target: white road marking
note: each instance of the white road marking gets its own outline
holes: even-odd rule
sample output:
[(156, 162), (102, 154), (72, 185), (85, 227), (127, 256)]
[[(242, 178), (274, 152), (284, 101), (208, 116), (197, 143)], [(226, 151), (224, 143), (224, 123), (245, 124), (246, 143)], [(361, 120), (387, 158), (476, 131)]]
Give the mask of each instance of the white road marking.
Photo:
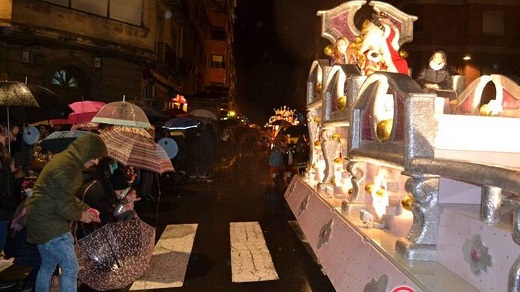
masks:
[(132, 290), (158, 289), (162, 288), (179, 287), (183, 286), (185, 276), (197, 229), (198, 224), (179, 224), (177, 225), (168, 225), (165, 229), (155, 247), (151, 261), (150, 271), (142, 278), (134, 282), (130, 289)]
[(279, 278), (275, 268), (264, 238), (261, 228), (258, 222), (231, 222), (230, 227), (231, 255), (232, 282), (252, 282), (274, 280), (278, 280)]

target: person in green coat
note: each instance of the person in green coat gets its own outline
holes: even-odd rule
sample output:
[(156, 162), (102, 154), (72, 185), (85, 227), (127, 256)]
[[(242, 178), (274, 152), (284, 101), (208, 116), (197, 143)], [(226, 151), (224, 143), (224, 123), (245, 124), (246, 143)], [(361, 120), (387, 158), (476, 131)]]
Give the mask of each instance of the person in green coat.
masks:
[(27, 239), (30, 243), (37, 244), (41, 258), (41, 266), (37, 276), (35, 291), (49, 291), (52, 276), (58, 264), (62, 270), (60, 286), (62, 292), (77, 291), (77, 277), (79, 270), (79, 265), (74, 249), (74, 239), (71, 232), (70, 222), (79, 221), (87, 223), (93, 222), (99, 222), (99, 212), (81, 201), (76, 195), (81, 188), (83, 183), (82, 171), (98, 164), (100, 158), (107, 156), (107, 149), (102, 139), (97, 134), (89, 133), (80, 137), (70, 144), (67, 149), (53, 157), (42, 170), (33, 188), (33, 193), (26, 203), (26, 217)]

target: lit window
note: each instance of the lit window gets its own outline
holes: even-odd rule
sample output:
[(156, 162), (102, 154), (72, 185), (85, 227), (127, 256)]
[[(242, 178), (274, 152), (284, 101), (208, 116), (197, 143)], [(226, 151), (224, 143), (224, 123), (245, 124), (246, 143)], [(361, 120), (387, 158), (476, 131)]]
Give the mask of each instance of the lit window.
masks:
[(211, 58), (211, 67), (216, 68), (224, 68), (224, 57), (221, 55), (212, 55)]
[(54, 73), (52, 81), (52, 84), (61, 86), (74, 87), (79, 87), (78, 82), (76, 78), (70, 72), (65, 69), (60, 69)]

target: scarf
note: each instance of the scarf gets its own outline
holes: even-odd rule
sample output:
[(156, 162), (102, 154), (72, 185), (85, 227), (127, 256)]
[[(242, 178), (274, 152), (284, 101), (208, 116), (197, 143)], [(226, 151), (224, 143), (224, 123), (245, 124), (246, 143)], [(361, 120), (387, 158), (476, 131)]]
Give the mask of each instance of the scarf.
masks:
[(429, 65), (433, 70), (437, 71), (441, 69), (446, 65), (444, 64), (446, 63), (442, 62), (438, 64), (437, 64), (432, 61), (430, 61)]

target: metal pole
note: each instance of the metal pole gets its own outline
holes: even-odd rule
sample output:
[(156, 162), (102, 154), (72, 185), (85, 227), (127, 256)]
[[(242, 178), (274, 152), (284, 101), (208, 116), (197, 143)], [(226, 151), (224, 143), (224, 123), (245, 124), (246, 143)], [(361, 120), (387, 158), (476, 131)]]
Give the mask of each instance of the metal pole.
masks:
[(10, 143), (11, 143), (10, 124), (10, 119), (9, 106), (7, 106), (7, 127), (6, 132), (7, 130), (8, 144), (8, 149), (10, 155), (11, 153), (11, 147)]
[(159, 205), (161, 197), (161, 189), (160, 185), (159, 174), (155, 173), (156, 180), (157, 184), (158, 193), (156, 205), (155, 223), (156, 228), (158, 224), (159, 209)]

